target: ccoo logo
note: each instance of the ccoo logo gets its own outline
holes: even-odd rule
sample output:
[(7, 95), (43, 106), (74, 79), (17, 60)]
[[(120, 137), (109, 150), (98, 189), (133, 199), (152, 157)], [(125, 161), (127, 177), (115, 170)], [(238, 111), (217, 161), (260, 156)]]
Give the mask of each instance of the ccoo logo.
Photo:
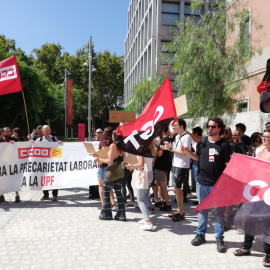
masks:
[(53, 148), (35, 147), (30, 147), (28, 148), (19, 148), (18, 151), (18, 158), (21, 159), (27, 158), (29, 157), (48, 158), (55, 158), (62, 157), (62, 148)]
[(3, 81), (4, 81), (17, 78), (17, 74), (16, 67), (15, 65), (10, 65), (12, 66), (8, 66), (6, 67), (0, 68), (0, 82)]

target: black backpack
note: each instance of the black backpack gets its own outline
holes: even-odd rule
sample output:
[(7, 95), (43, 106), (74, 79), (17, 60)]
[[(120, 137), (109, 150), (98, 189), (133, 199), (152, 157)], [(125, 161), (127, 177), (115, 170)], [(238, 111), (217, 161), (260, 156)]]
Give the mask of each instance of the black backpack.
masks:
[[(53, 135), (52, 138), (53, 142), (57, 141), (56, 140), (56, 139)], [(41, 136), (40, 139), (41, 142), (43, 140), (43, 136)]]

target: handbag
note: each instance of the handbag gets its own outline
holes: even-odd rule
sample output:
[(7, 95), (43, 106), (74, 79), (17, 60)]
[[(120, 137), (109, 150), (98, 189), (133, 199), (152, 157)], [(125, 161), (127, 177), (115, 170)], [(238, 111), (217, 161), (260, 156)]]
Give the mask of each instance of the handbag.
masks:
[(124, 178), (124, 171), (122, 167), (122, 164), (112, 163), (114, 164), (110, 164), (107, 166), (106, 175), (106, 179), (110, 182), (123, 178)]
[(145, 166), (141, 169), (136, 168), (133, 172), (132, 177), (132, 181), (135, 181), (136, 185), (136, 189), (147, 189), (149, 188), (148, 181), (148, 175), (147, 168), (146, 164), (143, 165)]

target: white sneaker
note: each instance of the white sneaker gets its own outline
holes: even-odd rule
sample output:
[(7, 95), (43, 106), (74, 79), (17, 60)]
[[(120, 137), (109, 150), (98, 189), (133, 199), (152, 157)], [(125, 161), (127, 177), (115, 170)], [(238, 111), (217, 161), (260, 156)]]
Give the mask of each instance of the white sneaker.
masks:
[(193, 194), (192, 193), (188, 193), (187, 196), (188, 200), (189, 199), (193, 197)]
[(145, 231), (151, 231), (155, 228), (153, 228), (153, 224), (151, 222), (150, 224), (147, 223), (143, 224), (141, 227), (140, 225), (140, 229), (144, 230)]
[(139, 220), (138, 223), (144, 225), (142, 224), (148, 223), (143, 219), (141, 220)]
[(111, 210), (113, 211), (117, 211), (117, 206), (118, 205), (114, 204), (112, 205), (111, 206)]

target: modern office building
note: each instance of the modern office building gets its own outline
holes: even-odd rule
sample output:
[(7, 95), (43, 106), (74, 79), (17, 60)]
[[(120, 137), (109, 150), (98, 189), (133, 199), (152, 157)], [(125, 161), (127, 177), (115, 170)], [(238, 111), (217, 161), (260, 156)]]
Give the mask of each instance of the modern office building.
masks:
[(185, 17), (191, 17), (195, 20), (199, 18), (199, 13), (204, 12), (208, 10), (208, 4), (205, 4), (204, 8), (197, 14), (191, 15), (190, 1), (184, 0), (131, 0), (128, 12), (128, 31), (125, 41), (124, 80), (124, 106), (128, 105), (127, 100), (132, 94), (132, 89), (133, 85), (138, 84), (143, 77), (149, 78), (157, 72), (159, 72), (170, 77), (175, 98), (177, 93), (174, 84), (174, 76), (171, 70), (171, 67), (166, 60), (160, 60), (166, 53), (167, 59), (171, 59), (174, 55), (167, 53), (164, 49), (165, 45), (173, 39), (173, 33), (171, 32), (171, 28), (175, 27), (178, 21)]
[[(186, 17), (191, 17), (197, 21), (199, 14), (209, 11), (209, 1), (205, 1), (204, 8), (197, 14), (191, 14), (190, 1), (184, 0), (131, 0), (128, 12), (128, 30), (125, 42), (124, 79), (124, 106), (128, 106), (127, 101), (132, 94), (132, 89), (133, 85), (138, 84), (143, 77), (149, 78), (157, 72), (170, 76), (174, 97), (177, 93), (174, 83), (175, 76), (172, 71), (172, 66), (168, 65), (168, 61), (160, 60), (165, 53), (168, 60), (174, 56), (168, 53), (164, 50), (164, 45), (173, 39), (173, 34), (170, 29), (176, 26), (177, 22)], [(252, 22), (262, 25), (262, 30), (263, 34), (259, 45), (262, 50), (262, 55), (256, 54), (252, 59), (248, 67), (249, 73), (248, 79), (245, 80), (245, 90), (237, 97), (239, 100), (239, 105), (235, 107), (235, 114), (230, 121), (230, 126), (234, 129), (235, 123), (242, 122), (246, 124), (248, 136), (255, 131), (263, 131), (265, 121), (270, 121), (270, 114), (261, 113), (259, 107), (259, 95), (256, 90), (258, 85), (262, 79), (266, 69), (266, 62), (270, 55), (270, 34), (268, 30), (270, 23), (270, 18), (269, 14), (270, 6), (270, 0), (227, 0), (228, 10), (233, 9), (239, 1), (242, 6), (250, 11), (250, 16), (246, 23), (247, 30), (250, 35), (249, 43), (253, 44), (258, 38), (259, 33)], [(237, 30), (232, 40), (238, 38), (239, 32)], [(202, 118), (200, 122), (202, 126), (205, 120)]]

